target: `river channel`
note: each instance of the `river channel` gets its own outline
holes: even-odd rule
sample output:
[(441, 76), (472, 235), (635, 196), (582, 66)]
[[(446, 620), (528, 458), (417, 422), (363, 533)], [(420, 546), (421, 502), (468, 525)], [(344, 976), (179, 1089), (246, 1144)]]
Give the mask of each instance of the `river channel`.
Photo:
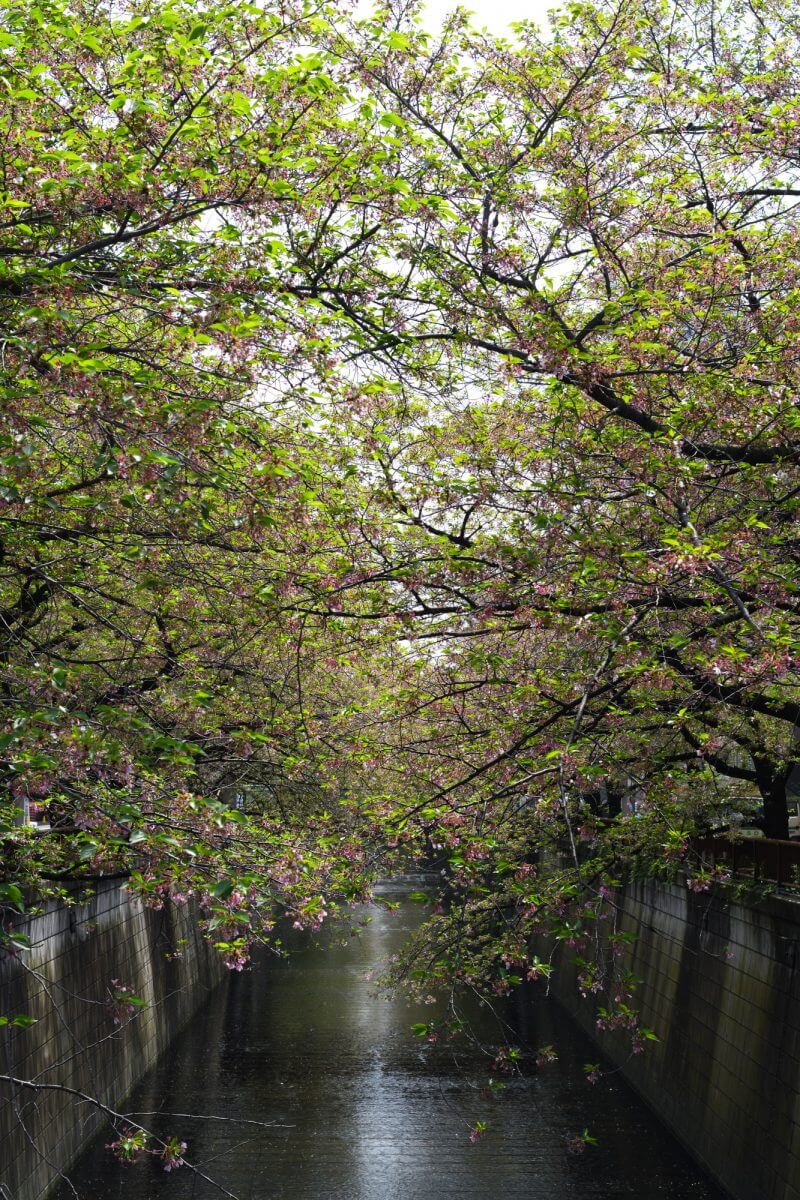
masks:
[[(507, 1077), (501, 1099), (481, 1095), (492, 1069), (481, 1045), (499, 1045), (504, 1036), (491, 1014), (471, 1014), (475, 1042), (432, 1046), (411, 1035), (411, 1024), (435, 1016), (435, 1009), (379, 998), (367, 976), (395, 951), (421, 914), (399, 886), (389, 892), (401, 902), (395, 912), (370, 907), (370, 921), (357, 938), (329, 932), (324, 949), (299, 934), (287, 958), (266, 957), (216, 991), (126, 1103), (127, 1111), (193, 1114), (139, 1119), (188, 1142), (187, 1157), (240, 1200), (630, 1200), (722, 1200), (722, 1195), (617, 1075), (592, 1085), (585, 1082), (584, 1063), (598, 1060), (598, 1052), (550, 1000), (528, 998), (505, 1008), (506, 1037), (534, 1052), (546, 1044), (556, 1048), (558, 1059), (519, 1077)], [(56, 1200), (120, 1200), (211, 1200), (224, 1194), (184, 1168), (168, 1173), (153, 1159), (123, 1166), (107, 1151), (108, 1131), (97, 1138), (70, 1175), (74, 1188), (62, 1187)], [(598, 1143), (576, 1152), (574, 1139), (586, 1130)], [(473, 1144), (468, 1134), (478, 1120), (487, 1123), (486, 1134)], [(269, 1128), (238, 1121), (272, 1122)]]

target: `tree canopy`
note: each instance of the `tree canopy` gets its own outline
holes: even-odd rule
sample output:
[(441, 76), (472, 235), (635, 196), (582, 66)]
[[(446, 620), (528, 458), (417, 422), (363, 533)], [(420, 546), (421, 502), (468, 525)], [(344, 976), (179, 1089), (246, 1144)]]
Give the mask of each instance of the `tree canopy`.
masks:
[[(407, 855), (447, 860), (447, 904), (431, 918), (402, 972), (503, 990), (524, 973), (543, 973), (530, 937), (545, 930), (579, 942), (615, 880), (631, 869), (676, 870), (694, 833), (751, 811), (769, 835), (785, 836), (800, 690), (797, 666), (798, 366), (799, 20), (789, 3), (578, 3), (507, 40), (474, 30), (459, 12), (433, 38), (412, 6), (382, 8), (366, 19), (312, 3), (208, 8), (161, 1), (116, 7), (20, 2), (3, 7), (2, 180), (2, 703), (4, 898), (12, 909), (68, 878), (121, 870), (151, 903), (197, 895), (211, 934), (234, 966), (282, 914), (312, 926)], [(32, 802), (46, 828), (20, 823)]]

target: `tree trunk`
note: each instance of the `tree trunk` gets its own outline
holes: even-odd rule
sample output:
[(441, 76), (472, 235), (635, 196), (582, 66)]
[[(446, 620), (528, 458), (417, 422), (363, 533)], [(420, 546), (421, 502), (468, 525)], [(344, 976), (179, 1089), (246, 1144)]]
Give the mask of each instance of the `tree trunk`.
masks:
[(763, 800), (763, 815), (760, 825), (767, 838), (788, 839), (789, 834), (788, 817), (789, 819), (786, 785), (789, 773), (787, 769), (777, 769), (771, 761), (759, 758), (754, 758), (757, 783)]
[(623, 805), (623, 796), (621, 791), (614, 787), (609, 787), (607, 791), (607, 803), (609, 816), (615, 818), (622, 815)]

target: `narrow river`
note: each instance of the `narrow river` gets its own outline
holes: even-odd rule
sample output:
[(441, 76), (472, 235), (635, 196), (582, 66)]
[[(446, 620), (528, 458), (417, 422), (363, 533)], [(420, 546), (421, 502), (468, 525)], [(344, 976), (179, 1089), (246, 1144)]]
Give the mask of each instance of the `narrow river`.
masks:
[[(211, 1115), (228, 1121), (163, 1116), (156, 1125), (188, 1142), (187, 1156), (240, 1200), (588, 1200), (721, 1200), (721, 1195), (617, 1076), (587, 1085), (582, 1067), (599, 1054), (554, 1005), (544, 999), (511, 1007), (503, 1015), (512, 1024), (512, 1039), (533, 1049), (552, 1043), (559, 1059), (522, 1078), (509, 1078), (501, 1099), (480, 1095), (492, 1068), (479, 1045), (430, 1046), (411, 1036), (410, 1026), (436, 1012), (376, 997), (368, 979), (420, 918), (419, 906), (403, 899), (398, 909), (391, 913), (375, 907), (364, 933), (342, 945), (331, 935), (324, 951), (300, 938), (288, 959), (266, 958), (214, 994), (127, 1103), (130, 1111)], [(81, 1200), (210, 1200), (223, 1194), (184, 1168), (168, 1174), (154, 1160), (119, 1165), (106, 1148), (108, 1131), (98, 1137), (70, 1176)], [(503, 1038), (491, 1016), (477, 1014), (471, 1024), (480, 1041), (496, 1046)], [(576, 1153), (572, 1143), (586, 1128), (599, 1144)], [(472, 1145), (468, 1132), (479, 1119), (488, 1123), (485, 1137)], [(236, 1123), (240, 1119), (274, 1123), (272, 1128)], [(74, 1200), (75, 1192), (63, 1186), (57, 1200)]]

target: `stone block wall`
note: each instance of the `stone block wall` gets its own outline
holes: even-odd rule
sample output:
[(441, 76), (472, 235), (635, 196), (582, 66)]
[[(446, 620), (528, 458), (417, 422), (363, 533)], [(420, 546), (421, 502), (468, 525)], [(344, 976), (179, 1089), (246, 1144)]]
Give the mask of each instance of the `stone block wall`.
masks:
[[(30, 949), (0, 960), (0, 1015), (24, 1014), (37, 1020), (30, 1028), (0, 1027), (0, 1074), (38, 1083), (65, 1085), (115, 1107), (156, 1060), (214, 986), (228, 973), (200, 933), (189, 907), (167, 906), (160, 911), (148, 910), (115, 881), (102, 881), (93, 897), (80, 905), (49, 904), (42, 914), (18, 923), (30, 940)], [(0, 1199), (5, 1200), (41, 1200), (104, 1121), (94, 1106), (60, 1090), (35, 1090), (0, 1080)], [(130, 1012), (117, 998), (125, 987), (145, 1003)]]
[(632, 1054), (630, 1038), (621, 1033), (599, 1034), (596, 1027), (597, 997), (580, 998), (572, 952), (563, 949), (550, 989), (690, 1151), (737, 1200), (800, 1200), (800, 903), (782, 896), (755, 902), (727, 902), (723, 894), (693, 893), (684, 886), (648, 882), (629, 885), (617, 895), (621, 927), (637, 936), (624, 955), (624, 964), (641, 979), (635, 1003), (643, 1024), (653, 1028), (660, 1041), (648, 1044), (644, 1054)]

